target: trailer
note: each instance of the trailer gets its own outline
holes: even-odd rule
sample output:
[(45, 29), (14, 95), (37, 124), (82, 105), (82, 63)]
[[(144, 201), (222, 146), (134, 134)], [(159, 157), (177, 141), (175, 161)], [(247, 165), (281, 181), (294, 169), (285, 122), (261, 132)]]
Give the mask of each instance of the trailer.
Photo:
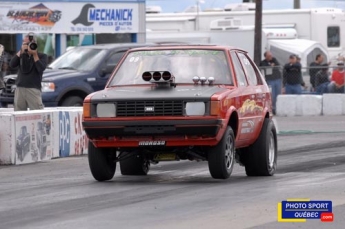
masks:
[[(182, 32), (166, 31), (163, 33), (159, 31), (147, 31), (146, 36), (147, 42), (159, 43), (160, 42), (187, 42), (205, 44), (216, 44), (234, 46), (247, 50), (252, 59), (254, 56), (254, 35), (255, 33), (254, 26), (228, 26), (236, 24), (235, 19), (227, 19), (232, 21), (228, 23), (220, 24), (218, 20), (212, 22), (209, 31), (180, 31)], [(314, 61), (317, 54), (322, 54), (325, 56), (325, 60), (328, 61), (329, 57), (327, 49), (319, 42), (306, 39), (299, 39), (297, 31), (294, 27), (286, 27), (282, 28), (278, 27), (271, 27), (262, 29), (262, 54), (269, 49), (281, 64), (287, 63), (291, 54), (298, 55), (301, 59), (301, 64), (305, 67), (310, 65), (310, 63)]]
[[(343, 29), (345, 24), (345, 13), (342, 9), (332, 8), (319, 8), (315, 9), (274, 10), (263, 10), (263, 28), (294, 28), (297, 32), (297, 38), (319, 42), (322, 46), (326, 48), (331, 60), (337, 60), (345, 51), (345, 30)], [(254, 26), (255, 18), (255, 12), (252, 10), (246, 10), (226, 11), (230, 8), (226, 8), (222, 11), (194, 12), (170, 13), (154, 13), (146, 14), (146, 27), (149, 32), (159, 32), (164, 33), (169, 32), (182, 33), (199, 31), (204, 32), (211, 31), (211, 24), (217, 22), (220, 26), (224, 25), (229, 27), (229, 23), (233, 22), (232, 27), (237, 25), (242, 26)]]

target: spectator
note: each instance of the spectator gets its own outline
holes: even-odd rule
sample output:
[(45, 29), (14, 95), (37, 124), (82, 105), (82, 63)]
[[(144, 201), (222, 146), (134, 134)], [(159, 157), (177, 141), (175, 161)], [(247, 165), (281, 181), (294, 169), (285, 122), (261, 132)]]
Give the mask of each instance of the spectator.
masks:
[(329, 78), (328, 69), (328, 64), (322, 64), (322, 69), (317, 72), (315, 78), (315, 87), (317, 94), (323, 94), (328, 92), (327, 88), (330, 82)]
[(271, 55), (273, 54), (269, 51), (266, 51), (264, 54), (265, 59), (260, 62), (260, 66), (264, 71), (265, 78), (267, 83), (271, 88), (272, 92), (272, 104), (273, 112), (275, 115), (276, 107), (276, 100), (278, 95), (281, 94), (282, 90), (282, 81), (280, 69), (280, 65), (276, 58)]
[(14, 98), (14, 110), (17, 111), (31, 109), (29, 110), (43, 109), (43, 106), (41, 94), (41, 84), (43, 71), (46, 69), (47, 61), (47, 55), (42, 53), (38, 53), (37, 50), (32, 50), (28, 44), (31, 40), (35, 41), (32, 34), (29, 34), (24, 37), (23, 42), (21, 49), (11, 60), (10, 65), (11, 68), (19, 67), (16, 82), (16, 86)]
[(324, 58), (322, 54), (317, 54), (314, 62), (311, 63), (309, 67), (310, 82), (312, 86), (312, 91), (314, 91), (316, 87), (315, 82), (316, 75), (320, 69), (321, 68), (319, 68), (324, 60)]
[(344, 61), (343, 63), (342, 61), (337, 63), (338, 67), (337, 69), (333, 71), (331, 78), (331, 82), (328, 86), (328, 91), (331, 93), (343, 93), (345, 92), (344, 85), (344, 79), (345, 75), (344, 66)]
[(298, 61), (297, 63), (297, 59), (296, 55), (290, 55), (289, 59), (289, 63), (287, 63), (284, 67), (283, 80), (283, 84), (285, 88), (285, 93), (288, 94), (301, 94), (302, 92), (302, 87), (300, 86), (305, 86), (305, 84), (302, 78), (301, 69), (301, 65)]

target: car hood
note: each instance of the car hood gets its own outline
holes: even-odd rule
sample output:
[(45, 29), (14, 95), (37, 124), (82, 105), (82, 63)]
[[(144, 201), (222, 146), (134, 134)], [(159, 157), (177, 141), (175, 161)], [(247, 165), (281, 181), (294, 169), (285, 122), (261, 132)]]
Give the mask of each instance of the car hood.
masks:
[[(78, 77), (85, 74), (85, 73), (73, 70), (51, 69), (46, 69), (43, 73), (43, 81), (53, 81), (57, 79), (58, 78), (64, 78), (67, 76), (71, 77), (75, 76), (79, 76)], [(17, 78), (17, 74), (12, 74), (4, 77), (4, 80), (11, 79), (9, 78), (15, 79)]]
[(91, 102), (103, 101), (134, 100), (160, 100), (173, 99), (182, 100), (186, 99), (205, 100), (209, 100), (212, 95), (223, 92), (227, 90), (226, 88), (215, 85), (216, 86), (202, 85), (177, 85), (176, 87), (164, 88), (156, 88), (149, 86), (141, 86), (135, 87), (131, 86), (127, 87), (123, 87), (109, 88), (99, 92), (95, 93), (91, 98)]

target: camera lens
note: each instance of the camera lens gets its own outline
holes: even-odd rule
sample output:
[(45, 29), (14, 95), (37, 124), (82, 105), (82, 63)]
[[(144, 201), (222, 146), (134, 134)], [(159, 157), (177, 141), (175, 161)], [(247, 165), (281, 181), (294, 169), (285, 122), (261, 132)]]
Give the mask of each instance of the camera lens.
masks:
[(30, 43), (29, 46), (31, 50), (36, 50), (37, 48), (37, 44), (35, 43)]

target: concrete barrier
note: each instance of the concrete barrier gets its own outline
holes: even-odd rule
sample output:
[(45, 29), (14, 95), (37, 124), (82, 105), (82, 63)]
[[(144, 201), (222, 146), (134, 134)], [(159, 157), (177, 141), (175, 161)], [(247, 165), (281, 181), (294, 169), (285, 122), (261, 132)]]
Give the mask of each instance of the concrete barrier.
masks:
[(0, 164), (24, 164), (47, 160), (54, 158), (64, 157), (76, 155), (87, 154), (88, 140), (85, 133), (82, 128), (82, 107), (60, 107), (58, 108), (48, 108), (43, 110), (15, 112), (10, 108), (0, 110), (0, 120), (2, 124), (0, 131)]
[(345, 94), (324, 94), (323, 97), (323, 115), (345, 115)]
[(279, 95), (277, 99), (277, 105), (276, 103), (277, 108), (276, 112), (278, 116), (317, 116), (322, 114), (322, 96), (320, 95)]

